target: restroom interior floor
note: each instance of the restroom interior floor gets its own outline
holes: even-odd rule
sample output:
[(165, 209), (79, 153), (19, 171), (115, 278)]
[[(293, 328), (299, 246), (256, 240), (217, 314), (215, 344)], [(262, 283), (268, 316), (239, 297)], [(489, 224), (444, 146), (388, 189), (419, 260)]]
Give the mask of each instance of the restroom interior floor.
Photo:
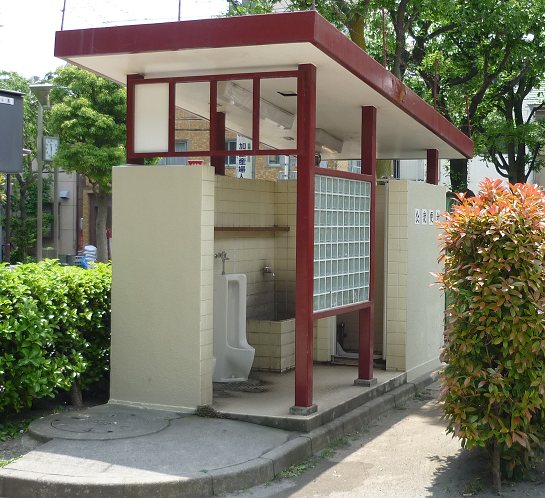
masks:
[[(259, 371), (252, 371), (247, 382), (232, 384), (214, 383), (214, 395), (212, 407), (217, 411), (233, 414), (273, 416), (286, 417), (290, 416), (289, 409), (294, 405), (295, 385), (295, 372), (278, 373)], [(313, 370), (314, 387), (313, 394), (313, 403), (317, 405), (319, 411), (335, 407), (357, 396), (364, 390), (376, 389), (380, 385), (397, 377), (404, 376), (405, 372), (391, 371), (375, 368), (373, 375), (377, 380), (377, 384), (371, 387), (355, 386), (354, 381), (358, 376), (358, 367), (354, 365), (320, 364), (315, 364)]]

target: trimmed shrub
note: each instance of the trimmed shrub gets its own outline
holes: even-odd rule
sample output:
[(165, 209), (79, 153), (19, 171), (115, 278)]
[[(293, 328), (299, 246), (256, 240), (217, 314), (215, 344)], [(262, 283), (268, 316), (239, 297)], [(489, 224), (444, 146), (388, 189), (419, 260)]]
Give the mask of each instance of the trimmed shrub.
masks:
[(486, 447), (491, 458), (494, 489), (499, 492), (501, 485), (501, 472), (508, 477), (524, 476), (542, 455), (545, 396), (545, 277), (543, 263), (545, 256), (545, 194), (541, 188), (528, 184), (507, 185), (502, 182), (487, 180), (480, 184), (481, 192), (477, 197), (466, 199), (460, 196), (460, 202), (441, 224), (443, 230), (441, 247), (444, 272), (437, 277), (449, 296), (449, 304), (446, 311), (445, 345), (442, 358), (446, 365), (442, 378), (442, 399), (449, 432), (461, 439), (462, 446), (470, 449), (477, 446)]
[(99, 264), (93, 269), (84, 269), (77, 267), (61, 266), (55, 261), (47, 260), (38, 264), (34, 263), (11, 267), (6, 265), (0, 266), (0, 411), (19, 410), (25, 406), (30, 406), (34, 399), (53, 395), (59, 389), (69, 390), (75, 386), (79, 387), (102, 378), (109, 368), (111, 266)]

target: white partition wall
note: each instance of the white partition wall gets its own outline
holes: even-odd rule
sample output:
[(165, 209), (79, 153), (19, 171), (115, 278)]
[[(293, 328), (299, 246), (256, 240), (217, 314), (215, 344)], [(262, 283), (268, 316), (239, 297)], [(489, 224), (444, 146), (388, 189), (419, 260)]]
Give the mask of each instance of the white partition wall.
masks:
[(115, 235), (115, 260), (113, 264), (112, 305), (111, 402), (153, 408), (176, 410), (192, 410), (198, 405), (212, 402), (213, 285), (214, 243), (214, 168), (200, 166), (121, 166), (113, 169), (113, 231)]

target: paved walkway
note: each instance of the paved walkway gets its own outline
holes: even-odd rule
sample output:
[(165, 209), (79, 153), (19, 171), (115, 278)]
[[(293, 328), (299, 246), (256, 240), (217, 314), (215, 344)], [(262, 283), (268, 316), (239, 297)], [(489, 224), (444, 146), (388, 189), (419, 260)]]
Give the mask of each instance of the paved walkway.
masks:
[(109, 405), (47, 417), (31, 424), (29, 433), (34, 439), (46, 442), (21, 458), (0, 470), (0, 496), (12, 498), (51, 498), (84, 496), (90, 498), (164, 498), (207, 497), (246, 488), (267, 482), (289, 465), (301, 462), (345, 435), (368, 423), (405, 400), (413, 397), (416, 391), (432, 380), (428, 375), (417, 383), (404, 384), (309, 432), (292, 431), (223, 418), (207, 418)]

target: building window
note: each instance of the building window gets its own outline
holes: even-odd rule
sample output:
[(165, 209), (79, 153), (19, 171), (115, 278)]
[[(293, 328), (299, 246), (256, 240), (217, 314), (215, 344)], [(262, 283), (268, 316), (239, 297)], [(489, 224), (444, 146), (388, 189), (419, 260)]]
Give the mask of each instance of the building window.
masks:
[(267, 166), (270, 167), (281, 167), (283, 166), (282, 161), (282, 156), (280, 155), (269, 155), (271, 156), (267, 156)]
[(361, 173), (361, 160), (349, 160), (348, 165), (348, 171), (354, 173)]
[[(225, 159), (225, 167), (230, 168), (235, 168), (237, 165), (237, 156), (226, 156)], [(236, 151), (237, 149), (237, 140), (235, 139), (227, 139), (225, 143), (225, 150), (230, 151)]]
[[(160, 165), (187, 165), (187, 157), (163, 157), (159, 162)], [(177, 139), (175, 142), (175, 152), (186, 152), (188, 149), (188, 140), (184, 139)]]

